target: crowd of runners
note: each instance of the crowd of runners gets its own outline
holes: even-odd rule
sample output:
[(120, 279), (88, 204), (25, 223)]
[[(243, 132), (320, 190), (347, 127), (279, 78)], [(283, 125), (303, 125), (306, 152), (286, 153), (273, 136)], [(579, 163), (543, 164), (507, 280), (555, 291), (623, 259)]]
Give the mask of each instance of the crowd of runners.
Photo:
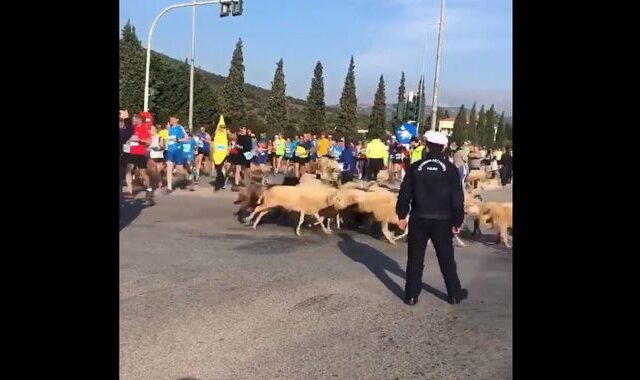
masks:
[[(231, 191), (238, 191), (245, 168), (249, 168), (253, 164), (273, 173), (282, 173), (299, 178), (312, 170), (312, 164), (321, 157), (333, 158), (340, 163), (342, 182), (352, 179), (379, 180), (381, 171), (389, 183), (400, 183), (409, 164), (421, 159), (425, 149), (425, 143), (422, 137), (414, 137), (409, 144), (400, 144), (393, 134), (386, 139), (354, 140), (328, 133), (313, 134), (305, 133), (295, 136), (285, 136), (277, 134), (270, 138), (264, 133), (257, 135), (243, 125), (233, 132), (226, 128), (223, 116), (213, 128), (202, 127), (191, 132), (184, 128), (177, 117), (172, 116), (165, 124), (155, 124), (153, 116), (147, 112), (131, 115), (126, 111), (120, 111), (120, 173), (126, 184), (125, 197), (134, 197), (134, 182), (139, 182), (145, 190), (149, 199), (158, 188), (170, 194), (174, 189), (174, 176), (184, 178), (184, 187), (191, 190), (199, 183), (202, 173), (216, 178), (214, 187), (216, 191), (224, 188), (231, 181)], [(509, 148), (491, 149), (473, 145), (467, 141), (459, 147), (454, 141), (445, 149), (446, 156), (458, 169), (463, 182), (471, 170), (482, 169), (498, 173), (502, 187), (510, 183), (512, 172), (512, 153)]]

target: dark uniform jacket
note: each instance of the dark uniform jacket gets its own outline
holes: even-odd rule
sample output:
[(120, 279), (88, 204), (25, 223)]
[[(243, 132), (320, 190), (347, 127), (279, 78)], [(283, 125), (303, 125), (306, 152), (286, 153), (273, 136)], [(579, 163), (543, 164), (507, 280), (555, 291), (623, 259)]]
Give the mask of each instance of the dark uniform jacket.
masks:
[(441, 154), (434, 154), (426, 151), (422, 159), (412, 164), (404, 177), (396, 205), (396, 212), (400, 219), (404, 219), (411, 210), (411, 218), (416, 218), (440, 220), (451, 220), (452, 226), (459, 227), (463, 224), (464, 210), (463, 206), (464, 198), (462, 185), (459, 173), (455, 166)]

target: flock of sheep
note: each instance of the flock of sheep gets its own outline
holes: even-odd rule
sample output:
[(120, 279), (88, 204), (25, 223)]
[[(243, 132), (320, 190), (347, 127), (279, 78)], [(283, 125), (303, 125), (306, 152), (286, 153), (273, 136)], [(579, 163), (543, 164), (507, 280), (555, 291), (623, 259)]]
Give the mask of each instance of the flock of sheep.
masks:
[[(318, 174), (305, 174), (297, 181), (293, 181), (288, 185), (270, 185), (266, 176), (261, 177), (257, 168), (252, 168), (251, 180), (239, 193), (235, 203), (241, 206), (237, 213), (242, 222), (251, 224), (255, 230), (262, 218), (270, 212), (277, 210), (282, 211), (299, 213), (298, 221), (295, 231), (298, 237), (306, 216), (311, 216), (327, 235), (331, 233), (331, 223), (334, 222), (339, 230), (344, 220), (357, 221), (363, 216), (367, 216), (380, 224), (382, 236), (393, 245), (408, 234), (408, 228), (397, 236), (390, 229), (390, 225), (397, 225), (399, 221), (395, 208), (397, 200), (397, 193), (391, 189), (380, 186), (375, 182), (355, 181), (340, 184), (339, 176), (340, 170), (335, 161), (324, 158), (319, 160), (315, 170)], [(472, 190), (465, 193), (465, 214), (474, 220), (474, 234), (479, 233), (479, 228), (498, 229), (498, 237), (507, 247), (511, 247), (507, 232), (512, 226), (512, 203), (483, 202), (479, 194), (473, 194), (479, 190)], [(489, 187), (491, 179), (486, 177), (477, 179), (480, 183), (479, 188)], [(458, 244), (466, 245), (456, 236)]]

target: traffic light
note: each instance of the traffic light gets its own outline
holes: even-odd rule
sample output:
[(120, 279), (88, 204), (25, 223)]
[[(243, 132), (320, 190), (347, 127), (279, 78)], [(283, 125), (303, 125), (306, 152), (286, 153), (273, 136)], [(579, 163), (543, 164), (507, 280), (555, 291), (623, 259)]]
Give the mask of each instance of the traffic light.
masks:
[(225, 0), (220, 2), (221, 8), (220, 17), (225, 17), (230, 15), (237, 16), (241, 15), (243, 6), (243, 0)]
[(224, 17), (229, 16), (229, 15), (231, 11), (231, 7), (232, 1), (221, 1), (220, 4), (221, 6), (220, 17)]

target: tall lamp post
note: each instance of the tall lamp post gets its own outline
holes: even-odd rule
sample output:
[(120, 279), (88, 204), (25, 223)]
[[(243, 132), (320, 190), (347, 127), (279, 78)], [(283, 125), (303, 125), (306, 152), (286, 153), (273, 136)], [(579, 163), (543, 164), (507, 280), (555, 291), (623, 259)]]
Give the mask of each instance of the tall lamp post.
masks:
[(434, 88), (432, 101), (431, 124), (430, 129), (434, 131), (436, 127), (437, 109), (437, 102), (439, 81), (440, 67), (440, 61), (442, 45), (442, 35), (444, 23), (444, 16), (445, 0), (441, 0), (440, 18), (437, 45), (436, 63), (435, 68)]
[(192, 53), (190, 79), (190, 93), (189, 116), (189, 127), (192, 131), (193, 103), (193, 88), (194, 66), (195, 38), (195, 7), (200, 5), (221, 4), (221, 10), (220, 17), (228, 16), (230, 13), (234, 16), (238, 16), (242, 14), (242, 7), (243, 0), (211, 0), (198, 2), (194, 0), (190, 3), (183, 3), (170, 6), (164, 9), (154, 20), (150, 28), (147, 41), (146, 71), (145, 76), (144, 103), (144, 110), (148, 112), (149, 90), (149, 79), (152, 35), (158, 20), (169, 11), (173, 9), (185, 7), (193, 7), (192, 20)]

